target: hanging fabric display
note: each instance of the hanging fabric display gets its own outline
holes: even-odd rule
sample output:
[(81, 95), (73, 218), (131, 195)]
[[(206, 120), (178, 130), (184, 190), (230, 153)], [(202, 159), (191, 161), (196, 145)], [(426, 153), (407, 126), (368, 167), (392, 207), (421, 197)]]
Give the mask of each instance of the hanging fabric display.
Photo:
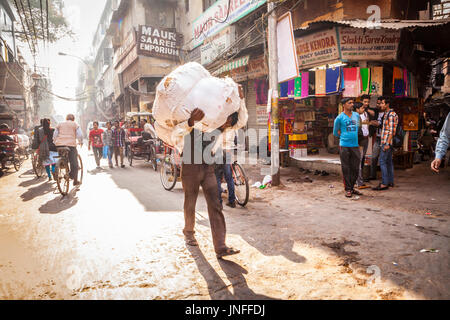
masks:
[(396, 67), (394, 67), (393, 72), (393, 93), (396, 97), (400, 97), (404, 96), (404, 85), (403, 72), (402, 68)]
[(359, 96), (360, 88), (360, 83), (359, 70), (358, 66), (353, 68), (344, 68), (345, 89), (343, 92), (343, 97), (357, 97)]
[(268, 81), (264, 79), (255, 79), (254, 82), (254, 89), (256, 93), (256, 104), (259, 105), (265, 105), (267, 104), (268, 94)]
[(294, 79), (287, 81), (288, 83), (288, 92), (287, 94), (289, 99), (293, 99), (294, 98), (295, 84), (295, 79)]
[(340, 89), (339, 90), (341, 83), (340, 77), (341, 73), (341, 68), (340, 67), (336, 68), (330, 68), (326, 70), (326, 95), (338, 93)]
[(344, 70), (344, 68), (340, 67), (340, 86), (339, 91), (342, 92), (344, 91), (345, 87)]
[(408, 81), (409, 83), (408, 76), (408, 71), (405, 69), (403, 69), (403, 73), (404, 87), (404, 93), (403, 97), (408, 97), (409, 95), (409, 86)]
[(318, 96), (322, 96), (326, 95), (326, 70), (324, 69), (319, 69), (315, 71), (315, 91), (316, 89), (315, 95)]
[(280, 100), (286, 100), (288, 97), (288, 83), (287, 81), (279, 84), (280, 88)]
[(308, 96), (310, 97), (314, 97), (316, 93), (315, 83), (316, 85), (315, 76), (315, 72), (313, 71), (311, 72), (309, 72), (309, 85)]
[(382, 96), (383, 94), (383, 67), (372, 67), (371, 70), (370, 90), (370, 94), (372, 94), (376, 96)]
[(361, 94), (367, 94), (369, 93), (370, 83), (371, 74), (370, 73), (370, 68), (360, 68), (361, 86)]
[(301, 75), (301, 82), (302, 80), (301, 89), (301, 98), (307, 98), (309, 95), (309, 72), (302, 72)]
[(301, 98), (301, 94), (302, 78), (300, 73), (300, 77), (295, 78), (294, 81), (294, 99), (299, 99)]

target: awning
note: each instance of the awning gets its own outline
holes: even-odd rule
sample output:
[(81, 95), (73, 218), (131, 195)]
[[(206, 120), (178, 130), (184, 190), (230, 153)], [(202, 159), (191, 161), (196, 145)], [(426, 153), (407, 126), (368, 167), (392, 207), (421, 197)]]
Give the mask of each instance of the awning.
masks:
[(231, 70), (245, 66), (247, 66), (249, 62), (250, 56), (248, 55), (243, 57), (242, 57), (226, 64), (214, 72), (213, 73), (214, 77), (215, 76), (219, 75), (225, 72), (231, 71)]
[(310, 23), (304, 27), (299, 27), (294, 30), (308, 30), (311, 26), (321, 24), (329, 24), (347, 26), (355, 28), (374, 28), (395, 29), (397, 30), (407, 28), (422, 28), (440, 26), (445, 24), (450, 23), (450, 19), (430, 20), (396, 20), (394, 19), (382, 20), (378, 22), (371, 21), (358, 19), (353, 20), (343, 20), (337, 21), (327, 20), (315, 21)]

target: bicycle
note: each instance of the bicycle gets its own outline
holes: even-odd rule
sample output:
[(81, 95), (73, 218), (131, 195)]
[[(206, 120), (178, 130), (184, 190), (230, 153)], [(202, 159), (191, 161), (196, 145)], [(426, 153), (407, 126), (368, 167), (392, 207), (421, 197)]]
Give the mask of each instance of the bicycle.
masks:
[(37, 151), (34, 151), (32, 155), (32, 164), (33, 170), (35, 174), (38, 179), (41, 178), (45, 170), (45, 169), (41, 161), (40, 160), (39, 155)]
[(181, 180), (181, 157), (179, 153), (175, 148), (164, 143), (164, 155), (160, 171), (160, 179), (163, 186), (165, 190), (170, 191), (174, 188), (177, 182)]
[[(57, 163), (55, 170), (54, 177), (56, 181), (59, 192), (64, 196), (69, 193), (70, 181), (70, 175), (69, 160), (68, 155), (70, 151), (70, 147), (57, 147), (58, 152), (59, 156), (55, 158), (60, 159)], [(83, 175), (83, 165), (82, 160), (79, 153), (77, 157), (78, 159), (78, 182), (82, 185)]]
[(237, 203), (244, 208), (246, 206), (249, 200), (249, 184), (248, 179), (243, 168), (236, 161), (231, 165), (231, 169), (235, 186), (235, 194)]

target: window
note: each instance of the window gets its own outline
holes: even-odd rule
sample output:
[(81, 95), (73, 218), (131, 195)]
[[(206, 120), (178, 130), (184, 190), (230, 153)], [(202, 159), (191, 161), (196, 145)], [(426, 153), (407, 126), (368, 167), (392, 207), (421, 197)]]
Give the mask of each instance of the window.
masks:
[(185, 11), (188, 12), (189, 12), (189, 0), (185, 0)]
[(214, 4), (217, 0), (202, 0), (203, 2), (203, 11), (205, 11)]

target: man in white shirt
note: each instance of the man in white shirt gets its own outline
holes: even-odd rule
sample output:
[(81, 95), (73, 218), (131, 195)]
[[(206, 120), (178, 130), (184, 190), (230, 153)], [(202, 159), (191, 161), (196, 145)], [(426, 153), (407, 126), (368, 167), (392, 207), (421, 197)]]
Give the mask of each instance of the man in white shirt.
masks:
[(358, 189), (362, 189), (369, 188), (364, 182), (362, 172), (364, 166), (365, 158), (367, 152), (369, 139), (369, 116), (366, 110), (366, 106), (361, 103), (355, 103), (354, 106), (355, 111), (359, 113), (361, 121), (361, 124), (358, 135), (358, 141), (359, 147), (361, 154), (361, 163), (360, 163), (358, 179), (357, 178), (356, 186)]
[(157, 135), (155, 130), (152, 124), (150, 123), (145, 119), (143, 119), (144, 124), (143, 128), (145, 133), (146, 132), (149, 133), (153, 139), (157, 138)]

